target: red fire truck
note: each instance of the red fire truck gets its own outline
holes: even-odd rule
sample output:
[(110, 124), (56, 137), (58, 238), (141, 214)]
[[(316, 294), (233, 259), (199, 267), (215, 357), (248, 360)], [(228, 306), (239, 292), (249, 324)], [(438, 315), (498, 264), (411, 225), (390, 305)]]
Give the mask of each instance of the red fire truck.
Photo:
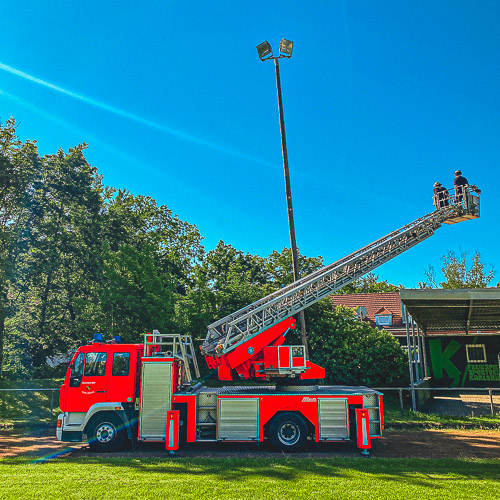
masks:
[[(278, 450), (291, 451), (301, 450), (308, 441), (325, 442), (354, 440), (364, 454), (368, 453), (372, 439), (381, 437), (384, 425), (382, 394), (366, 387), (330, 386), (319, 385), (325, 377), (324, 369), (305, 358), (305, 347), (284, 345), (287, 332), (295, 328), (295, 314), (431, 236), (442, 223), (451, 224), (479, 216), (479, 195), (470, 188), (460, 200), (450, 199), (449, 204), (397, 230), (365, 247), (210, 325), (201, 349), (209, 368), (217, 370), (219, 379), (225, 381), (253, 381), (253, 384), (212, 388), (196, 382), (199, 374), (194, 347), (190, 336), (160, 334), (158, 330), (146, 335), (143, 344), (120, 344), (118, 337), (106, 343), (98, 333), (92, 342), (77, 349), (72, 359), (60, 392), (60, 413), (57, 424), (57, 438), (63, 441), (87, 441), (94, 451), (116, 451), (127, 437), (131, 442), (164, 442), (167, 449), (173, 451), (187, 443), (206, 442), (261, 442), (268, 439)], [(255, 380), (267, 383), (256, 385)]]

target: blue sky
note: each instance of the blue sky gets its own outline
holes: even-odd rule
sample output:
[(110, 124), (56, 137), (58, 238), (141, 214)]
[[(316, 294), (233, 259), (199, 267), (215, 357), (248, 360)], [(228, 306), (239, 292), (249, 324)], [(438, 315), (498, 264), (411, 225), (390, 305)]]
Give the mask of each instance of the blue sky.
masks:
[(1, 53), (0, 58), (0, 120), (15, 116), (22, 139), (37, 139), (42, 155), (87, 141), (87, 158), (104, 176), (104, 183), (153, 197), (199, 228), (209, 250), (221, 239), (246, 252), (265, 255), (289, 245), (274, 69), (271, 61), (260, 62), (255, 46), (267, 39), (276, 50), (282, 37), (295, 41), (293, 57), (280, 65), (297, 240), (301, 253), (311, 256), (322, 255), (326, 265), (431, 211), (432, 184), (437, 180), (451, 188), (456, 168), (483, 190), (481, 219), (440, 228), (433, 237), (376, 270), (381, 279), (415, 288), (429, 264), (439, 269), (442, 254), (480, 251), (484, 262), (498, 271), (495, 282), (500, 281), (500, 241), (498, 192), (494, 185), (499, 166), (500, 108), (500, 3), (493, 1), (296, 1), (263, 3), (230, 1), (68, 2), (0, 2)]

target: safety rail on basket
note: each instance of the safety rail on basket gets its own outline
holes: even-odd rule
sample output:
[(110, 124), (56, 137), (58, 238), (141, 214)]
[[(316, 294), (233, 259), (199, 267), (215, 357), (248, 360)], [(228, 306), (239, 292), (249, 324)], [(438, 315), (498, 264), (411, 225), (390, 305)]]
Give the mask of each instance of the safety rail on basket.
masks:
[(200, 375), (192, 339), (190, 335), (171, 334), (160, 334), (158, 330), (153, 330), (153, 333), (149, 333), (145, 334), (144, 345), (144, 357), (171, 357), (182, 361), (181, 365), (184, 372), (183, 381), (190, 384), (193, 378), (191, 372), (191, 366), (194, 370), (195, 378), (199, 378)]
[(433, 204), (438, 211), (444, 214), (442, 222), (448, 224), (452, 224), (479, 217), (480, 215), (480, 198), (481, 190), (474, 185), (469, 185), (465, 186), (459, 186), (459, 190), (452, 189), (448, 190), (444, 189), (432, 197)]

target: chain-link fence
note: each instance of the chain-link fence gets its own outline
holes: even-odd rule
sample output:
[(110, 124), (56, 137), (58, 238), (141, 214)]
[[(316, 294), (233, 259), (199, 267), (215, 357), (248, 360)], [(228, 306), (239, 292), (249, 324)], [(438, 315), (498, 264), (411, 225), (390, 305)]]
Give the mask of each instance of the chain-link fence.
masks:
[(39, 425), (47, 424), (54, 422), (59, 410), (58, 406), (59, 402), (59, 387), (55, 388), (16, 388), (0, 389), (0, 424), (7, 425), (14, 425), (21, 423), (31, 425)]
[[(398, 397), (399, 401), (401, 414), (405, 412), (405, 408), (444, 415), (467, 416), (478, 416), (488, 414), (494, 415), (500, 413), (500, 388), (444, 388), (422, 387), (380, 387), (382, 388), (373, 388), (382, 392), (386, 395), (393, 395)], [(412, 399), (412, 392), (415, 396)]]

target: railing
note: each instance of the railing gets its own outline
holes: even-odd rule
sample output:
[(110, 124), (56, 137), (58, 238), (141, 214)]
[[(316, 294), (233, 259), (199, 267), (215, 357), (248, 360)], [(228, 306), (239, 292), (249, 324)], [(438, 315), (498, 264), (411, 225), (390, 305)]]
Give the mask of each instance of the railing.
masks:
[(147, 333), (144, 338), (144, 357), (163, 355), (176, 358), (182, 361), (182, 367), (181, 386), (185, 383), (190, 383), (192, 380), (190, 365), (191, 364), (195, 373), (195, 378), (199, 378), (200, 375), (192, 339), (190, 335), (171, 334), (162, 334), (157, 330), (153, 330), (153, 334)]
[(59, 393), (60, 389), (61, 388), (35, 388), (37, 389), (29, 388), (18, 388), (16, 389), (0, 389), (0, 392), (44, 392), (49, 391), (51, 392), (50, 405), (50, 415), (51, 419), (53, 417), (54, 401), (54, 392), (55, 392)]
[(444, 208), (454, 208), (456, 213), (455, 214), (458, 218), (461, 215), (466, 215), (475, 217), (479, 217), (480, 206), (479, 205), (479, 196), (481, 192), (477, 187), (478, 186), (464, 186), (461, 190), (456, 193), (454, 189), (440, 191), (432, 197), (433, 204), (438, 211)]
[[(398, 391), (399, 394), (400, 410), (402, 416), (404, 412), (403, 391), (407, 391), (410, 395), (414, 391), (441, 392), (488, 392), (490, 403), (491, 416), (495, 416), (495, 407), (493, 397), (493, 392), (500, 392), (500, 388), (472, 388), (468, 387), (454, 388), (446, 387), (448, 388), (420, 387), (413, 387), (381, 387), (373, 388), (374, 390), (386, 392), (391, 391)], [(498, 413), (500, 413), (500, 404), (499, 409)]]

